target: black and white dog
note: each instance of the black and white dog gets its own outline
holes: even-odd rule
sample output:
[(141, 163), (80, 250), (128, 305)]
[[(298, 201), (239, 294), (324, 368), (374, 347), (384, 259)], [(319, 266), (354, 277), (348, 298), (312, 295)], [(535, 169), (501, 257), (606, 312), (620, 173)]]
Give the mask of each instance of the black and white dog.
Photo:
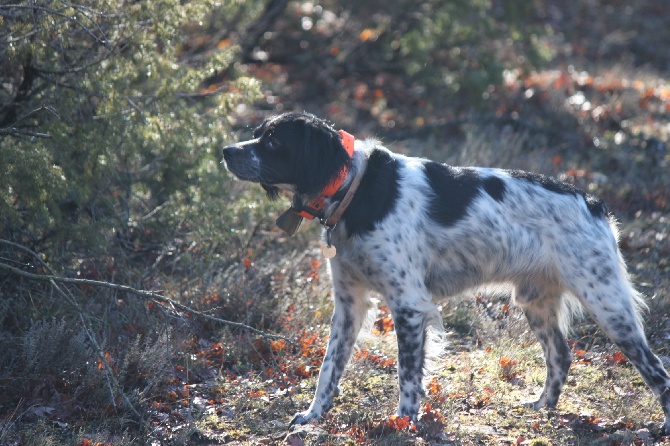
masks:
[(400, 395), (398, 415), (417, 419), (421, 399), (427, 337), (431, 327), (441, 328), (442, 319), (434, 300), (488, 283), (511, 285), (515, 303), (521, 307), (543, 350), (548, 374), (540, 398), (529, 406), (555, 408), (573, 358), (565, 337), (573, 311), (583, 307), (640, 372), (644, 380), (660, 400), (665, 416), (664, 429), (670, 433), (670, 379), (661, 362), (649, 349), (638, 313), (644, 302), (631, 284), (617, 242), (617, 229), (603, 202), (569, 185), (544, 176), (512, 170), (455, 167), (392, 153), (373, 140), (360, 141), (309, 114), (289, 113), (269, 119), (256, 129), (252, 140), (225, 147), (223, 151), (227, 169), (240, 179), (260, 183), (271, 199), (284, 190), (294, 194), (288, 231), (294, 231), (301, 217), (318, 218), (326, 228), (335, 303), (331, 332), (314, 399), (307, 411), (297, 414), (292, 423), (305, 423), (319, 418), (329, 409), (369, 307), (369, 291), (381, 293), (392, 313), (397, 333)]

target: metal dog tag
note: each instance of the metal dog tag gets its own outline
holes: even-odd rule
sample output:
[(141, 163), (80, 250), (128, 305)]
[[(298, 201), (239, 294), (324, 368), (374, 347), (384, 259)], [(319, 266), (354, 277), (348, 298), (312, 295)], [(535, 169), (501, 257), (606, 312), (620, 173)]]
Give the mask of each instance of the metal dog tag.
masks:
[(291, 236), (295, 234), (302, 223), (303, 217), (298, 214), (293, 208), (289, 208), (283, 213), (280, 216), (276, 221), (276, 225), (285, 232)]
[(330, 259), (336, 256), (336, 247), (332, 245), (331, 241), (332, 239), (332, 233), (335, 226), (326, 226), (326, 245), (321, 246), (322, 253), (326, 259)]
[(330, 259), (336, 256), (336, 247), (331, 245), (329, 246), (324, 245), (321, 249), (322, 249), (322, 254), (323, 254), (325, 258)]

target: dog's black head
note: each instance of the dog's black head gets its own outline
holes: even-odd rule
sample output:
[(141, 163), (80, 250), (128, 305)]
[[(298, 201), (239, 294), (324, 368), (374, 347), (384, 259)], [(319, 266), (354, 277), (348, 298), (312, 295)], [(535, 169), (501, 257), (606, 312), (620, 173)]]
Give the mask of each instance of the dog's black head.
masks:
[(342, 144), (340, 134), (324, 121), (310, 114), (302, 113), (286, 113), (267, 120), (254, 131), (254, 139), (229, 146), (223, 149), (224, 160), (229, 171), (240, 179), (261, 184), (271, 199), (276, 198), (282, 188), (310, 197), (316, 196), (336, 177), (343, 167), (350, 167), (351, 160)]

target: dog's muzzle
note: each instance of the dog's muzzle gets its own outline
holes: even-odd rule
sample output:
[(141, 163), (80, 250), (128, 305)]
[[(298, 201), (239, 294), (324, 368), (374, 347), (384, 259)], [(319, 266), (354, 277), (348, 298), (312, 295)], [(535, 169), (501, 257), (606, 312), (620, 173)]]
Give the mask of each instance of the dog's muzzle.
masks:
[(246, 148), (239, 145), (231, 145), (223, 148), (223, 156), (226, 167), (231, 173), (240, 179), (243, 180), (255, 182), (259, 182), (259, 164), (258, 159), (252, 152), (250, 148)]

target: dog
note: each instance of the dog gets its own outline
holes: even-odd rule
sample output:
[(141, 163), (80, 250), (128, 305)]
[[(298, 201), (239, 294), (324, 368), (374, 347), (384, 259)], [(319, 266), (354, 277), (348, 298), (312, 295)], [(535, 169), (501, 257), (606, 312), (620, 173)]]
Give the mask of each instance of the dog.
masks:
[(267, 120), (254, 131), (253, 139), (223, 148), (223, 159), (228, 170), (239, 179), (261, 184), (271, 200), (286, 192), (293, 195), (292, 207), (278, 220), (278, 225), (291, 234), (304, 218), (317, 219), (325, 226), (325, 254), (329, 261), (335, 304), (330, 336), (313, 401), (306, 411), (296, 414), (291, 424), (302, 424), (319, 419), (329, 409), (370, 305), (371, 290), (383, 296), (394, 320), (398, 346), (399, 415), (417, 420), (423, 389), (422, 385), (429, 332), (443, 328), (437, 303), (440, 299), (486, 284), (511, 285), (513, 302), (522, 310), (543, 351), (546, 364), (546, 381), (538, 399), (526, 405), (535, 409), (556, 407), (573, 358), (565, 334), (577, 309), (584, 309), (629, 359), (658, 398), (665, 414), (664, 431), (670, 433), (670, 379), (661, 361), (649, 349), (639, 314), (645, 303), (631, 283), (618, 245), (616, 224), (602, 201), (572, 186), (546, 176), (515, 170), (453, 166), (392, 153), (374, 140), (358, 140), (308, 113), (286, 113)]

